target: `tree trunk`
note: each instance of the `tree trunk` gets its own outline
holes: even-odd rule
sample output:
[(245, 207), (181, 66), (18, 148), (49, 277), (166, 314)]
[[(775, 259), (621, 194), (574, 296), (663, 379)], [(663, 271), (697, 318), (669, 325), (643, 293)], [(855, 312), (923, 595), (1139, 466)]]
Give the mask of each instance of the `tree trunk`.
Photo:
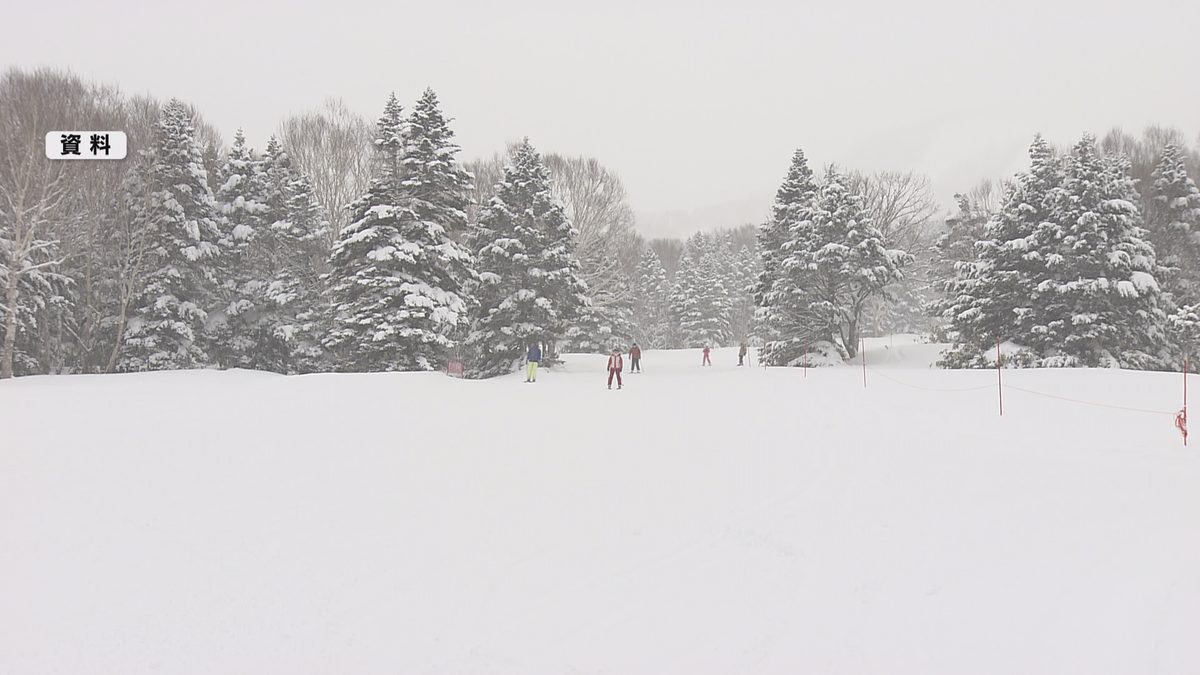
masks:
[(120, 346), (123, 342), (123, 335), (127, 318), (127, 313), (128, 301), (122, 301), (121, 308), (115, 342), (105, 369), (106, 374), (114, 372)]
[(5, 337), (3, 351), (0, 355), (0, 379), (13, 378), (13, 365), (15, 349), (15, 341), (17, 326), (16, 316), (17, 308), (19, 275), (14, 271), (10, 271), (8, 278), (9, 282), (6, 295), (6, 300), (8, 309), (5, 327)]
[(858, 355), (859, 341), (859, 335), (860, 333), (857, 320), (852, 320), (848, 323), (846, 332), (843, 336), (843, 344), (849, 357), (853, 358)]

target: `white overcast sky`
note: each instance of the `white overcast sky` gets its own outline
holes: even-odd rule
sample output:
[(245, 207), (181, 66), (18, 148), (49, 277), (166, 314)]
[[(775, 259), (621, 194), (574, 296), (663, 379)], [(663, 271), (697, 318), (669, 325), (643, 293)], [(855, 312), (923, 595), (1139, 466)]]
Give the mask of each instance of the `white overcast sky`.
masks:
[(436, 89), (467, 160), (490, 155), (525, 135), (543, 152), (592, 156), (622, 176), (634, 208), (642, 215), (736, 204), (764, 214), (796, 148), (803, 148), (816, 170), (832, 162), (853, 170), (916, 170), (929, 174), (942, 204), (984, 179), (1006, 177), (1027, 166), (1026, 150), (1036, 132), (1061, 145), (1119, 126), (1138, 135), (1149, 123), (1180, 127), (1194, 143), (1200, 132), (1200, 2), (1185, 0), (1127, 2), (868, 0), (805, 2), (555, 2), (453, 1), (192, 2), (16, 0), (1, 10), (0, 67), (66, 67), (83, 77), (165, 100), (175, 96), (195, 104), (229, 141), (239, 126), (259, 149), (287, 114), (314, 108), (331, 95), (374, 122), (392, 90), (408, 108), (427, 86)]

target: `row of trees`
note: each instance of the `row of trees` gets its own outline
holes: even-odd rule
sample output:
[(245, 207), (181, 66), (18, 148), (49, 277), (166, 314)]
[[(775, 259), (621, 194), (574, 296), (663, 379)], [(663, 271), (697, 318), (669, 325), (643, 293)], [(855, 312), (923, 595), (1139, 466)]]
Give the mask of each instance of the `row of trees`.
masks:
[(126, 189), (127, 180), (138, 160), (114, 162), (49, 162), (44, 155), (44, 134), (55, 129), (125, 129), (131, 147), (142, 147), (152, 139), (160, 107), (146, 98), (121, 96), (112, 89), (87, 85), (77, 78), (45, 70), (28, 73), (10, 69), (0, 80), (0, 283), (4, 289), (4, 301), (0, 305), (0, 328), (3, 332), (3, 350), (0, 354), (0, 378), (23, 372), (102, 371), (114, 368), (120, 339), (147, 262), (142, 253), (145, 237), (136, 214), (149, 214), (151, 195)]
[[(287, 119), (260, 154), (239, 135), (228, 150), (195, 110), (177, 100), (163, 105), (51, 71), (8, 71), (0, 81), (0, 375), (43, 372), (103, 372), (214, 366), (289, 371), (439, 369), (448, 358), (464, 360), (476, 376), (506, 372), (532, 340), (562, 350), (604, 351), (636, 340), (648, 348), (699, 347), (761, 338), (769, 363), (795, 363), (807, 343), (826, 342), (845, 357), (855, 355), (860, 336), (895, 331), (947, 331), (958, 342), (946, 365), (981, 365), (985, 347), (999, 338), (1023, 345), (1025, 363), (1162, 367), (1179, 352), (1163, 344), (1188, 340), (1200, 325), (1200, 250), (1195, 229), (1200, 200), (1187, 173), (1196, 160), (1175, 133), (1152, 129), (1140, 140), (1118, 132), (1060, 153), (1038, 139), (1031, 171), (998, 188), (986, 184), (959, 199), (959, 211), (941, 224), (927, 178), (911, 173), (860, 174), (829, 167), (819, 179), (798, 150), (766, 224), (673, 240), (644, 241), (637, 233), (620, 178), (594, 160), (538, 154), (526, 140), (500, 155), (461, 166), (448, 122), (429, 90), (407, 115), (393, 95), (373, 129), (336, 102)], [(41, 154), (46, 130), (82, 128), (125, 129), (136, 153), (123, 162), (52, 162)]]
[(739, 244), (734, 230), (721, 233), (696, 233), (684, 242), (671, 262), (675, 273), (670, 276), (655, 246), (646, 246), (637, 267), (634, 313), (635, 339), (642, 344), (660, 348), (678, 348), (728, 345), (751, 336), (755, 329), (752, 291), (760, 266), (759, 255), (745, 243)]
[(1032, 170), (998, 187), (986, 182), (970, 194), (956, 196), (959, 208), (938, 231), (921, 179), (908, 174), (844, 175), (833, 167), (818, 181), (799, 150), (778, 193), (771, 218), (759, 231), (763, 270), (754, 291), (758, 309), (756, 333), (764, 335), (768, 363), (795, 364), (811, 346), (831, 342), (843, 356), (855, 356), (860, 336), (897, 330), (930, 333), (955, 343), (941, 364), (948, 367), (987, 366), (998, 339), (1018, 346), (1012, 364), (1045, 366), (1116, 365), (1135, 368), (1172, 368), (1200, 339), (1200, 194), (1188, 173), (1200, 157), (1187, 151), (1180, 133), (1152, 127), (1141, 140), (1115, 130), (1098, 143), (1089, 135), (1067, 151), (1057, 151), (1039, 137), (1031, 148)]
[(992, 214), (967, 197), (960, 197), (959, 211), (937, 245), (946, 260), (958, 260), (953, 269), (943, 271), (944, 299), (935, 306), (949, 327), (955, 345), (942, 364), (951, 367), (987, 365), (997, 339), (1021, 346), (1015, 363), (1045, 366), (1116, 366), (1149, 369), (1173, 367), (1195, 337), (1192, 316), (1200, 296), (1200, 193), (1187, 173), (1188, 153), (1176, 143), (1163, 146), (1139, 193), (1130, 157), (1087, 136), (1066, 153), (1058, 153), (1039, 136), (1030, 148), (1031, 168), (1006, 186), (999, 208)]
[[(4, 165), (0, 180), (0, 274), (5, 302), (0, 305), (4, 375), (45, 372), (110, 372), (219, 366), (294, 372), (322, 370), (401, 370), (442, 368), (447, 358), (465, 359), (477, 375), (501, 372), (533, 340), (558, 348), (604, 350), (636, 339), (636, 265), (646, 244), (636, 233), (620, 179), (593, 160), (539, 156), (528, 142), (514, 145), (506, 156), (476, 164), (476, 178), (457, 162), (452, 132), (429, 91), (407, 116), (392, 96), (368, 143), (360, 143), (362, 126), (337, 103), (286, 120), (262, 154), (248, 147), (240, 132), (228, 152), (196, 112), (178, 100), (162, 105), (53, 71), (10, 71), (0, 81)], [(46, 131), (81, 127), (126, 130), (135, 152), (124, 162), (52, 162), (41, 154)]]
[[(753, 251), (733, 248), (748, 241), (746, 233), (647, 243), (637, 234), (621, 179), (593, 159), (538, 155), (526, 140), (498, 156), (463, 166), (432, 91), (407, 116), (393, 96), (373, 129), (336, 102), (286, 119), (263, 153), (248, 147), (240, 132), (229, 150), (195, 110), (176, 99), (164, 105), (50, 70), (27, 72), (13, 69), (0, 80), (6, 165), (0, 182), (6, 201), (0, 211), (0, 275), (7, 302), (0, 306), (5, 375), (46, 372), (109, 372), (218, 366), (293, 372), (324, 370), (399, 370), (440, 368), (448, 357), (466, 361), (480, 374), (493, 374), (521, 355), (519, 345), (535, 339), (554, 349), (603, 351), (638, 340), (656, 348), (731, 341), (747, 334), (752, 313), (746, 279), (757, 263)], [(45, 131), (84, 127), (126, 130), (134, 153), (122, 162), (52, 162), (40, 154)], [(651, 321), (638, 264), (656, 245), (675, 280), (663, 285), (670, 311)]]

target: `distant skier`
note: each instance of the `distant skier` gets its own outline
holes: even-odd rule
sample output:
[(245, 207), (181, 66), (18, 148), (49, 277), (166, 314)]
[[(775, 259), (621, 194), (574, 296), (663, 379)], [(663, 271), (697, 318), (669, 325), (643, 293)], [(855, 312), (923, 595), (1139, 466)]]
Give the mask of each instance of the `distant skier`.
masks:
[(536, 382), (538, 364), (542, 355), (540, 348), (537, 343), (532, 343), (527, 353), (527, 376), (526, 383), (532, 382)]
[(609, 358), (607, 367), (608, 369), (608, 388), (611, 389), (612, 382), (615, 374), (619, 390), (622, 388), (621, 372), (623, 368), (623, 360), (619, 349), (614, 348)]
[(746, 356), (748, 352), (748, 347), (746, 341), (741, 341), (738, 356), (739, 359), (738, 366), (742, 366), (744, 365), (743, 361)]
[(702, 366), (707, 365), (711, 366), (712, 364), (710, 358), (710, 348), (706, 345), (703, 349), (703, 355)]
[(635, 341), (629, 353), (631, 358), (631, 368), (630, 370), (631, 374), (635, 372), (641, 372), (640, 366), (641, 350)]

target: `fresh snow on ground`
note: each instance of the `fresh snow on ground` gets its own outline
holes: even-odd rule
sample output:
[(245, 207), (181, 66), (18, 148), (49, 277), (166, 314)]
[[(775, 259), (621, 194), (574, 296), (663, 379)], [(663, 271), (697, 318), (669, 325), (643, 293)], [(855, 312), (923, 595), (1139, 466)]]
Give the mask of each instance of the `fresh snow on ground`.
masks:
[[(642, 374), (626, 374), (623, 391), (605, 389), (604, 355), (576, 355), (524, 385), (522, 373), (487, 381), (462, 381), (435, 373), (281, 376), (239, 370), (25, 378), (0, 382), (0, 673), (104, 675), (222, 673), (273, 674), (942, 673), (1200, 673), (1200, 438), (1186, 448), (1171, 421), (1182, 400), (1182, 375), (1111, 370), (1005, 370), (1004, 417), (999, 416), (995, 372), (929, 369), (940, 347), (899, 338), (868, 341), (866, 388), (860, 363), (817, 370), (737, 368), (735, 349), (714, 350), (712, 367), (700, 367), (700, 350), (644, 353)], [(1145, 411), (1097, 408), (1007, 387)]]

